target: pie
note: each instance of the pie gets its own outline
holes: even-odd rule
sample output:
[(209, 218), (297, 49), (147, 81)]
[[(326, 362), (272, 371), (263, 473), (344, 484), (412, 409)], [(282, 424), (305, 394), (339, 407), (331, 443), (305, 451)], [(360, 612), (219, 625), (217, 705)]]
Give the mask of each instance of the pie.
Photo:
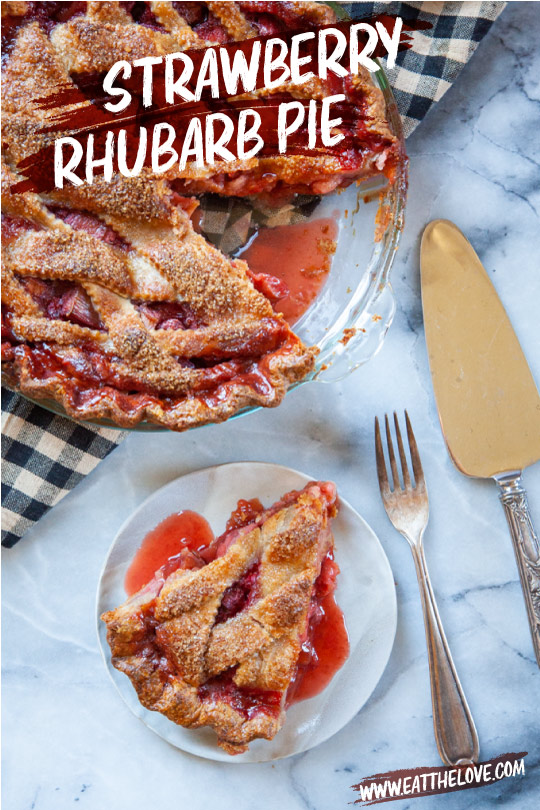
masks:
[(242, 510), (230, 529), (200, 553), (184, 549), (177, 560), (181, 567), (167, 575), (167, 566), (157, 571), (153, 579), (118, 608), (103, 614), (114, 666), (129, 677), (143, 706), (159, 712), (183, 727), (196, 728), (207, 726), (216, 731), (218, 744), (230, 754), (243, 753), (255, 738), (272, 739), (283, 725), (291, 687), (296, 684), (301, 654), (312, 632), (319, 602), (334, 590), (338, 568), (333, 559), (334, 542), (329, 522), (338, 509), (336, 487), (330, 482), (312, 482), (300, 491), (292, 491), (268, 509), (258, 511)]
[(298, 193), (321, 194), (382, 171), (392, 179), (401, 147), (386, 123), (382, 94), (362, 75), (339, 80), (341, 91), (318, 80), (279, 89), (291, 97), (317, 97), (344, 91), (356, 110), (349, 134), (354, 144), (337, 157), (285, 155), (197, 168), (189, 162), (185, 170), (154, 176), (148, 168), (133, 179), (114, 174), (110, 184), (99, 178), (92, 185), (70, 186), (44, 193), (10, 191), (22, 178), (16, 165), (55, 138), (44, 130), (54, 113), (37, 102), (62, 86), (83, 86), (97, 79), (118, 60), (157, 55), (333, 22), (333, 12), (323, 4), (307, 2), (146, 2), (3, 2), (2, 240), (3, 244), (2, 339), (3, 376), (8, 385), (34, 398), (55, 400), (75, 419), (107, 419), (126, 428), (145, 420), (177, 430), (225, 420), (246, 407), (279, 405), (289, 387), (312, 373), (317, 349), (306, 347), (272, 306), (282, 285), (270, 275), (251, 275), (245, 262), (228, 259), (193, 229), (192, 216), (198, 202), (189, 195), (207, 192), (238, 196), (258, 196), (274, 202)]

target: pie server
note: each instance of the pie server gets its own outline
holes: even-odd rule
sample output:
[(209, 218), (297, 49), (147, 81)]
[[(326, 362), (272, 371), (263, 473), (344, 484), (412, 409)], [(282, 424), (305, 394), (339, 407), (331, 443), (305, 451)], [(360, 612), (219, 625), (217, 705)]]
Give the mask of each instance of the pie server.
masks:
[(540, 459), (540, 396), (521, 348), (505, 310), (481, 262), (467, 239), (454, 224), (446, 220), (434, 220), (424, 230), (421, 248), (422, 299), (428, 355), (441, 426), (451, 458), (459, 470), (469, 476), (494, 479), (498, 484), (512, 539), (527, 611), (536, 659), (540, 667), (540, 546), (529, 513), (526, 493), (521, 480), (522, 469)]

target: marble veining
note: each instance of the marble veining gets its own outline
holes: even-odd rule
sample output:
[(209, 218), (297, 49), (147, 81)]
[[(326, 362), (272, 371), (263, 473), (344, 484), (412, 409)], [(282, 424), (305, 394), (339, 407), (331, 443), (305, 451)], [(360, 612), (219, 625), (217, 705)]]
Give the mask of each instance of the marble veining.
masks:
[[(420, 231), (431, 218), (450, 217), (468, 234), (486, 266), (514, 324), (536, 379), (540, 380), (539, 329), (540, 275), (538, 271), (540, 183), (538, 137), (540, 17), (533, 3), (510, 3), (457, 81), (410, 139), (411, 176), (406, 228), (392, 275), (399, 310), (382, 350), (369, 364), (338, 384), (302, 386), (276, 411), (259, 412), (234, 422), (185, 434), (133, 435), (3, 557), (4, 803), (12, 810), (57, 810), (72, 807), (128, 809), (249, 810), (253, 807), (322, 810), (346, 807), (355, 797), (349, 786), (366, 775), (397, 768), (439, 764), (432, 728), (427, 662), (419, 598), (409, 548), (388, 522), (378, 495), (373, 454), (373, 416), (407, 406), (417, 435), (430, 494), (431, 518), (426, 538), (426, 553), (446, 630), (479, 733), (482, 758), (527, 749), (526, 776), (479, 789), (419, 800), (422, 807), (485, 810), (493, 805), (532, 810), (538, 801), (540, 673), (534, 661), (509, 535), (494, 483), (463, 478), (452, 466), (439, 429), (428, 370), (421, 315), (418, 262)], [(381, 539), (396, 578), (399, 614), (396, 640), (388, 668), (364, 709), (333, 738), (313, 750), (282, 762), (245, 766), (209, 762), (177, 751), (145, 728), (125, 707), (110, 682), (98, 651), (94, 625), (94, 590), (108, 545), (124, 520), (149, 493), (181, 474), (216, 463), (248, 459), (273, 461), (336, 480), (344, 497), (358, 509)], [(524, 473), (534, 519), (540, 525), (540, 464)], [(414, 802), (399, 801), (396, 810), (412, 807)]]

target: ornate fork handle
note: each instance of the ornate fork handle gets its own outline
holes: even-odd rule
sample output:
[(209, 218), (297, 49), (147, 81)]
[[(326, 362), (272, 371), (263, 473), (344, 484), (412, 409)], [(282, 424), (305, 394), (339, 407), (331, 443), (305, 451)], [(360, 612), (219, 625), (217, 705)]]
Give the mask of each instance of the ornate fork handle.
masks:
[(476, 761), (479, 753), (479, 744), (476, 729), (454, 665), (439, 614), (425, 560), (421, 539), (419, 543), (411, 544), (421, 595), (429, 662), (434, 729), (438, 749), (443, 762), (449, 765), (459, 765)]
[(540, 667), (540, 544), (534, 529), (529, 511), (527, 497), (521, 478), (521, 470), (495, 477), (501, 491), (500, 498), (505, 512), (511, 535), (523, 592), (537, 662)]

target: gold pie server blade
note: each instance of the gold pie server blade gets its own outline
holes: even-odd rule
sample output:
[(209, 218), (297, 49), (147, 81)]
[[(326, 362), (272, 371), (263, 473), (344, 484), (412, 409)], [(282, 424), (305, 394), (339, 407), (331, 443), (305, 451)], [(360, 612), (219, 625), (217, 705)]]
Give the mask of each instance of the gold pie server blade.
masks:
[(448, 220), (436, 220), (428, 224), (422, 237), (421, 254), (422, 302), (429, 361), (441, 426), (451, 458), (459, 470), (469, 476), (496, 479), (512, 539), (529, 621), (536, 659), (540, 667), (540, 545), (532, 523), (521, 475), (523, 468), (540, 460), (540, 395), (518, 340), (503, 306), (486, 272), (473, 248), (459, 229)]

